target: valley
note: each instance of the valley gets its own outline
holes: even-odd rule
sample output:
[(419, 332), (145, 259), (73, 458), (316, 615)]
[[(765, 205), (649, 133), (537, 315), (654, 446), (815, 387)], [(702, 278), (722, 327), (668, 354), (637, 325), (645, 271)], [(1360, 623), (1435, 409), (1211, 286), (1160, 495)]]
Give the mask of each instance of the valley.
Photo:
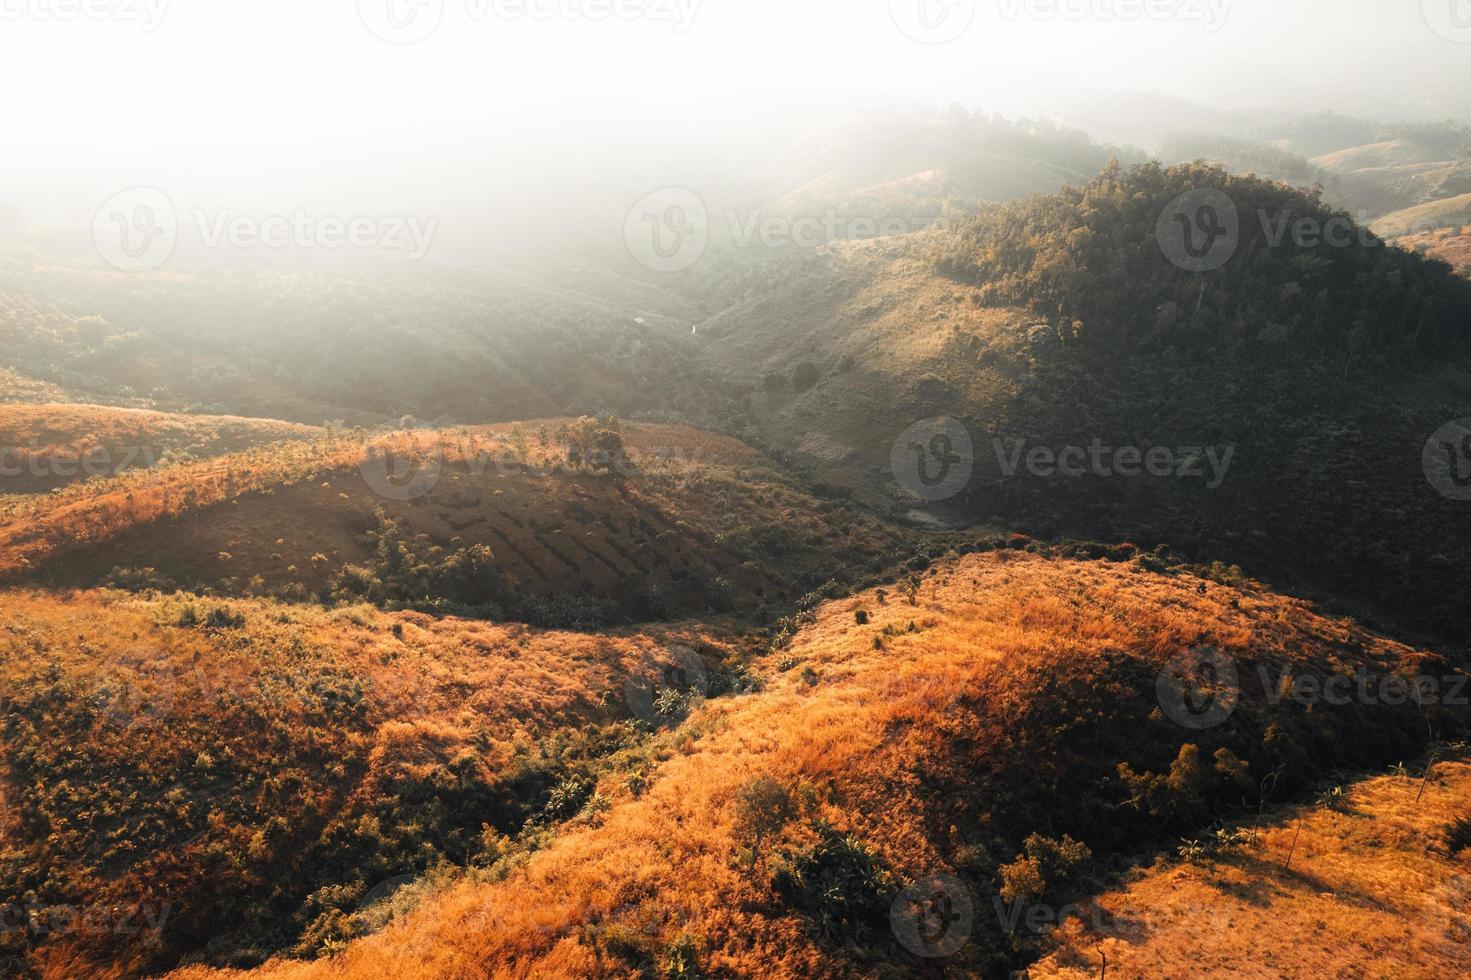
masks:
[[(704, 178), (655, 191), (656, 211), (589, 190), (503, 248), (481, 247), (472, 228), (418, 265), (184, 254), (139, 271), (79, 249), (49, 223), (0, 238), (0, 975), (27, 978), (496, 978), (1461, 976), (1468, 959), (1470, 541), (1471, 291), (1466, 244), (1471, 132), (1456, 121), (1205, 107), (1179, 98), (1119, 94), (1097, 138), (1063, 121), (947, 106), (817, 116), (761, 153), (668, 161)], [(653, 253), (616, 239), (631, 228), (655, 235)]]

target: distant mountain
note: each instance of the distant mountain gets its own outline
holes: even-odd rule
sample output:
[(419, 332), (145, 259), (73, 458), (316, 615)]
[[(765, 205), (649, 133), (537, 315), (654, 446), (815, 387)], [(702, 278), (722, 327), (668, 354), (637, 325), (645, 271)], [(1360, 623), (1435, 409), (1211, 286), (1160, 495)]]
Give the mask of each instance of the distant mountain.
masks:
[[(1466, 415), (1471, 287), (1445, 267), (1353, 232), (1345, 248), (1273, 244), (1259, 221), (1348, 222), (1309, 194), (1207, 168), (1111, 170), (1083, 188), (1006, 207), (922, 238), (835, 247), (804, 267), (804, 277), (711, 319), (701, 326), (707, 364), (744, 388), (739, 424), (803, 462), (819, 478), (845, 483), (901, 512), (914, 508), (1046, 534), (1071, 534), (1179, 548), (1196, 559), (1238, 563), (1281, 584), (1357, 596), (1402, 624), (1417, 623), (1463, 639), (1471, 585), (1451, 557), (1467, 532), (1459, 504), (1428, 453), (1438, 431)], [(1161, 249), (1158, 226), (1172, 200), (1190, 191), (1212, 190), (1235, 199), (1243, 224), (1236, 254), (1217, 272), (1189, 272), (1172, 264)], [(969, 431), (975, 473), (954, 495), (934, 504), (896, 478), (895, 446), (909, 425), (951, 415)], [(1015, 450), (1091, 448), (1094, 443), (1146, 453), (1157, 446), (1192, 455), (1191, 476), (1104, 476), (1030, 472)], [(1215, 478), (1208, 465), (1230, 451), (1231, 460)]]
[[(1457, 122), (1390, 122), (1350, 117), (1331, 112), (1291, 115), (1273, 112), (1222, 112), (1177, 100), (1136, 96), (1122, 99), (1120, 113), (1131, 109), (1139, 118), (1136, 141), (1168, 165), (1201, 161), (1220, 165), (1237, 174), (1259, 176), (1307, 189), (1321, 184), (1326, 201), (1363, 219), (1374, 219), (1393, 211), (1471, 191), (1471, 129)], [(1099, 118), (1095, 132), (1117, 132), (1106, 118)]]

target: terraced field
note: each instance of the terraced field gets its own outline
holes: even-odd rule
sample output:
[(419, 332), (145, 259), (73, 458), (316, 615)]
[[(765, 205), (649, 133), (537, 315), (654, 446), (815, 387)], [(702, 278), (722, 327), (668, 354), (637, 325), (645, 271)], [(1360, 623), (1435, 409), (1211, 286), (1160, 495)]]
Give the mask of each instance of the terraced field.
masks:
[[(565, 423), (549, 422), (393, 437), (386, 444), (337, 441), (281, 446), (168, 471), (158, 483), (105, 485), (72, 503), (64, 497), (15, 511), (0, 529), (0, 562), (25, 579), (70, 588), (118, 582), (303, 599), (327, 597), (347, 579), (379, 567), (384, 533), (403, 540), (416, 565), (432, 566), (453, 553), (488, 547), (504, 592), (516, 600), (595, 596), (623, 618), (658, 618), (680, 610), (726, 611), (789, 602), (829, 577), (877, 574), (899, 558), (905, 535), (857, 509), (811, 497), (755, 451), (737, 441), (670, 426), (629, 425), (622, 457), (615, 465), (571, 465), (547, 448), (519, 456), (511, 433), (546, 433)], [(402, 464), (417, 475), (395, 485), (388, 469)]]

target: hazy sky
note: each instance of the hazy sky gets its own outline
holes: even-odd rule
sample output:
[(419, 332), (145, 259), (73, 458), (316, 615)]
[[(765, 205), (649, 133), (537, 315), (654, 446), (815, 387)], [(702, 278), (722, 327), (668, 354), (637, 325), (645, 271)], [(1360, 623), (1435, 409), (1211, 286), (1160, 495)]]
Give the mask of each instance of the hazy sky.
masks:
[(1471, 42), (1471, 14), (1471, 0), (977, 0), (110, 0), (0, 0), (0, 120), (7, 140), (0, 161), (0, 198), (46, 219), (95, 207), (98, 196), (139, 183), (166, 188), (177, 197), (245, 208), (299, 206), (449, 207), (471, 198), (534, 200), (563, 190), (574, 199), (602, 173), (627, 168), (676, 174), (691, 159), (740, 166), (740, 155), (769, 152), (769, 142), (855, 105), (908, 100), (937, 106), (952, 102), (1008, 113), (1060, 112), (1115, 90), (1152, 90), (1219, 105), (1444, 116), (1471, 90)]

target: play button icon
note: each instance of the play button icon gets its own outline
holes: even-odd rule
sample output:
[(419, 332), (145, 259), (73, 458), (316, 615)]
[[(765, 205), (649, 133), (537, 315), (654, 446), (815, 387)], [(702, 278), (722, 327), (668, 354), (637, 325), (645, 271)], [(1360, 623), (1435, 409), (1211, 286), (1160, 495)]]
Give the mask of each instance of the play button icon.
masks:
[(1455, 43), (1471, 44), (1471, 0), (1422, 0), (1422, 7), (1425, 18), (1430, 27), (1440, 36)]

